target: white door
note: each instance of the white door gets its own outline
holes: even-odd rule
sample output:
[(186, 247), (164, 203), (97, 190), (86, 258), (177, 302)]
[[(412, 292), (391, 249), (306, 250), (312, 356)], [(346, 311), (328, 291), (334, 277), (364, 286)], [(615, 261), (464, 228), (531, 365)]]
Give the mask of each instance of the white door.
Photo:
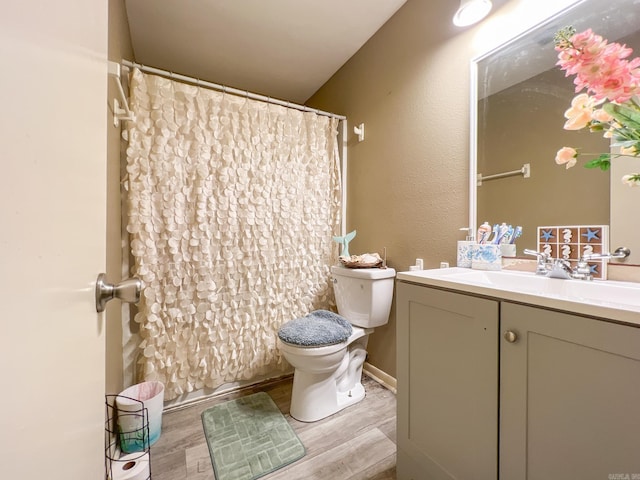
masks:
[(53, 1), (3, 0), (0, 18), (0, 410), (0, 478), (22, 480), (42, 479), (89, 480), (104, 478), (104, 319), (95, 312), (93, 289), (97, 273), (104, 271), (105, 253), (107, 74), (107, 0), (59, 0)]

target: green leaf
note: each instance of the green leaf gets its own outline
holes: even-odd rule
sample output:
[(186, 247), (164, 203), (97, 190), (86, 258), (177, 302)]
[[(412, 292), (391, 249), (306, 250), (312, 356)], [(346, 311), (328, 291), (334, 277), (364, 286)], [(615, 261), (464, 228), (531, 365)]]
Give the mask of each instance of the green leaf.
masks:
[(631, 130), (640, 131), (640, 111), (634, 108), (625, 105), (621, 105), (610, 103), (603, 104), (603, 109), (612, 116), (617, 122)]
[(612, 147), (622, 147), (626, 148), (638, 145), (638, 141), (634, 140), (623, 140), (625, 141), (616, 142), (611, 144)]
[(598, 157), (589, 161), (584, 164), (584, 167), (592, 169), (595, 168), (599, 168), (604, 171), (609, 170), (611, 162), (611, 155), (607, 153), (603, 153)]

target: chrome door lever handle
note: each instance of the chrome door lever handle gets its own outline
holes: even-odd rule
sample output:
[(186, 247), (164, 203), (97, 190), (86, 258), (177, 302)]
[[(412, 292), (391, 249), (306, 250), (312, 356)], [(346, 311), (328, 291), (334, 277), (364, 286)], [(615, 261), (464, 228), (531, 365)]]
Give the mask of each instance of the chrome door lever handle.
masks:
[(142, 281), (137, 278), (132, 278), (124, 280), (117, 284), (111, 284), (106, 281), (106, 274), (102, 273), (97, 278), (95, 291), (96, 307), (97, 312), (104, 312), (107, 302), (114, 298), (119, 298), (121, 301), (129, 303), (139, 303), (142, 286)]

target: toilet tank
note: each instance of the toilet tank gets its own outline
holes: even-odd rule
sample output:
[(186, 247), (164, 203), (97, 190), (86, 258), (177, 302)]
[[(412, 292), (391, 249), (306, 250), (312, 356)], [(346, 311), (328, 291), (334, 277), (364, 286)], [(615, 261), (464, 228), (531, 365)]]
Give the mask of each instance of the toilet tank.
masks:
[(388, 322), (393, 295), (395, 272), (393, 268), (352, 269), (340, 266), (332, 266), (333, 287), (339, 314), (344, 317), (354, 325), (365, 328), (371, 328), (386, 324)]

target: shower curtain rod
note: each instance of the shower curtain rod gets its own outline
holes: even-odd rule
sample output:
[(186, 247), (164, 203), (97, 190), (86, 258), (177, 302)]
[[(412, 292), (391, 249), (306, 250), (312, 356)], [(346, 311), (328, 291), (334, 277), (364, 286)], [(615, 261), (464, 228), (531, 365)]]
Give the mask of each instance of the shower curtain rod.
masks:
[(258, 94), (214, 83), (156, 68), (123, 59), (121, 65), (128, 68), (137, 68), (141, 71), (200, 86), (248, 98), (299, 110), (309, 112), (342, 120), (346, 120), (346, 116), (340, 115), (311, 108), (307, 106), (276, 99)]

